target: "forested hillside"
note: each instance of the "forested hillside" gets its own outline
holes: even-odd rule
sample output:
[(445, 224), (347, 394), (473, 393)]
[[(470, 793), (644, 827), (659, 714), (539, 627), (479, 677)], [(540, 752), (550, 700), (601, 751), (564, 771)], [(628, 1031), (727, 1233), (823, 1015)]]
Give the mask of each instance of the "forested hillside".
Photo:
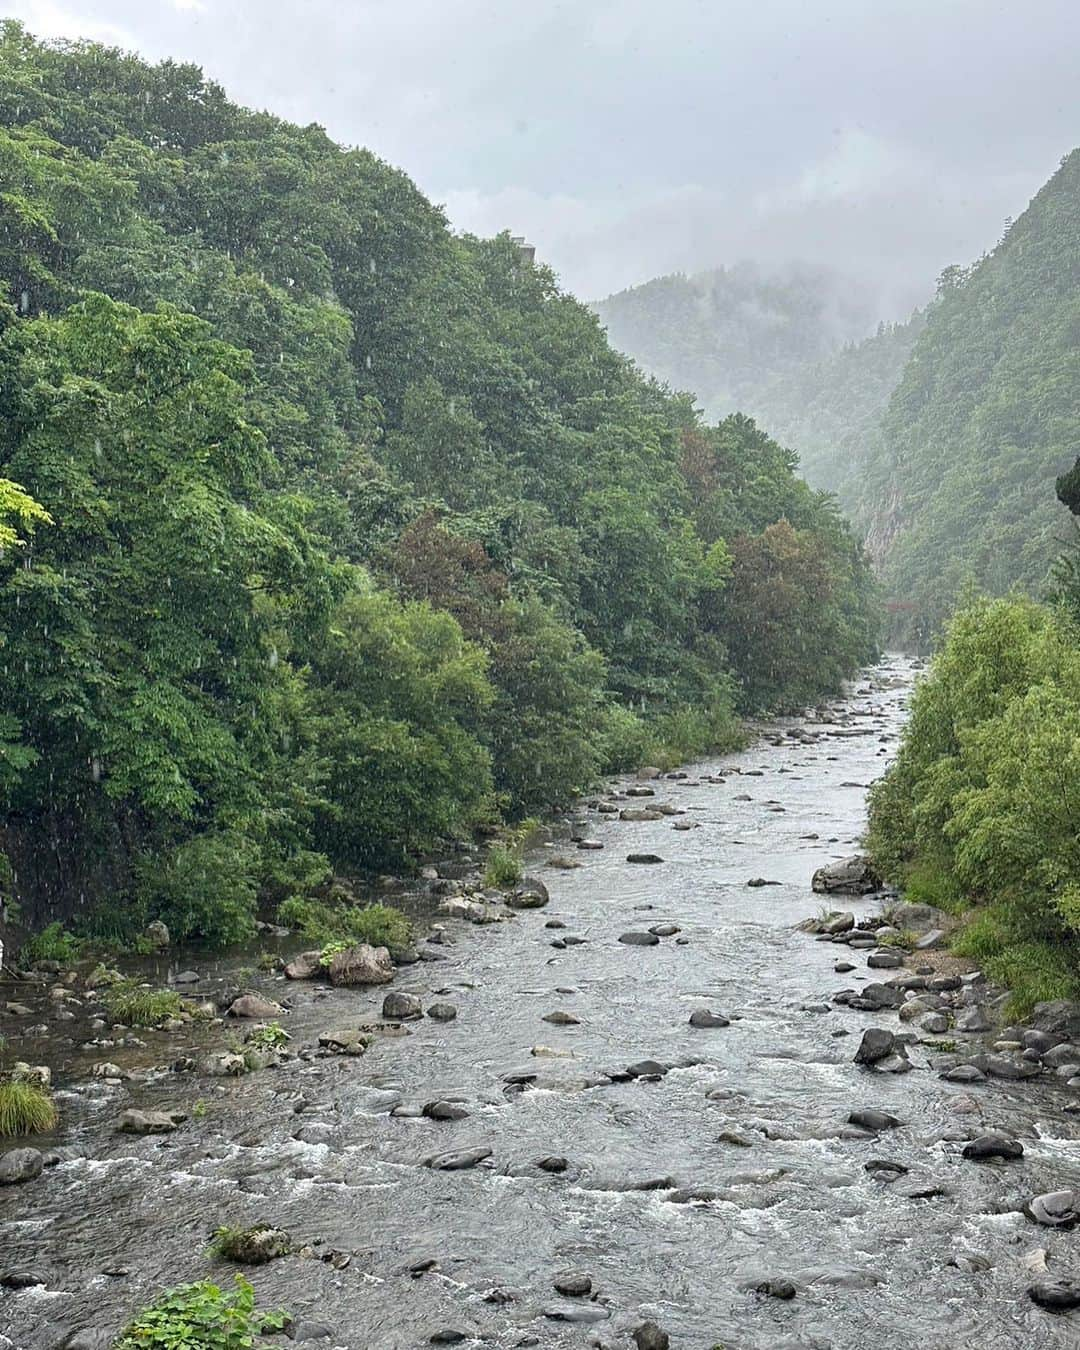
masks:
[(657, 278), (609, 297), (595, 306), (613, 345), (636, 360), (644, 370), (677, 389), (691, 391), (710, 417), (718, 417), (737, 411), (758, 416), (760, 391), (774, 378), (794, 373), (831, 356), (840, 345), (870, 331), (878, 317), (853, 284), (827, 269), (798, 263), (770, 273), (750, 262), (693, 275), (675, 274)]
[(746, 406), (777, 440), (797, 451), (800, 471), (815, 487), (836, 493), (843, 508), (859, 526), (865, 526), (871, 505), (864, 499), (861, 476), (866, 464), (880, 456), (881, 421), (925, 322), (925, 312), (919, 310), (905, 324), (881, 324), (874, 335), (846, 345), (822, 359), (766, 379)]
[(1073, 152), (991, 253), (968, 270), (949, 269), (884, 419), (879, 454), (867, 461), (859, 494), (874, 508), (872, 547), (882, 557), (885, 588), (914, 602), (903, 636), (921, 638), (932, 636), (969, 582), (998, 595), (1016, 583), (1038, 592), (1067, 532), (1068, 514), (1055, 499), (1052, 483), (1076, 457), (1080, 420), (1080, 152)]
[(249, 931), (256, 905), (317, 887), (330, 872), (401, 866), (441, 838), (566, 799), (606, 769), (689, 754), (732, 737), (737, 706), (790, 705), (832, 687), (875, 650), (875, 606), (866, 563), (830, 504), (795, 478), (792, 458), (742, 418), (711, 427), (609, 348), (595, 318), (509, 240), (459, 238), (406, 176), (363, 150), (342, 150), (323, 132), (235, 106), (194, 67), (144, 62), (97, 45), (38, 44), (9, 22), (0, 41), (0, 265), (6, 298), (0, 311), (0, 841), (9, 863), (5, 889), (44, 916), (78, 907), (85, 925), (113, 928), (163, 916), (179, 935), (225, 940)]

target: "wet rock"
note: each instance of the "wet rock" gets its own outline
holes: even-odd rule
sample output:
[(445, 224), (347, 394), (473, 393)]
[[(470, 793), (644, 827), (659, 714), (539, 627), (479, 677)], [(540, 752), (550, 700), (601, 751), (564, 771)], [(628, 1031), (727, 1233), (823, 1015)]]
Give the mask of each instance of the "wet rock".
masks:
[(307, 1319), (299, 1319), (290, 1323), (285, 1330), (285, 1335), (291, 1340), (298, 1343), (331, 1340), (334, 1336), (334, 1330), (330, 1327)]
[(993, 1024), (983, 1007), (979, 1005), (967, 1008), (960, 1012), (956, 1019), (955, 1025), (956, 1031), (968, 1033), (980, 1033), (989, 1031)]
[(39, 1150), (32, 1148), (15, 1148), (0, 1155), (0, 1186), (20, 1184), (38, 1178), (42, 1173), (44, 1166), (44, 1157)]
[(729, 1019), (707, 1008), (699, 1008), (692, 1012), (689, 1019), (689, 1025), (698, 1028), (721, 1028), (730, 1026)]
[[(605, 847), (602, 841), (589, 838), (577, 840), (577, 849), (585, 851), (601, 851)], [(573, 866), (580, 866), (581, 864), (575, 861)]]
[(543, 1016), (541, 1020), (554, 1025), (569, 1026), (573, 1026), (580, 1025), (580, 1019), (572, 1013), (560, 1010), (556, 1010)]
[(966, 1063), (957, 1065), (944, 1072), (940, 1076), (944, 1081), (953, 1082), (969, 1083), (986, 1082), (986, 1075), (975, 1065)]
[(1054, 1312), (1062, 1312), (1080, 1308), (1080, 1282), (1066, 1281), (1056, 1281), (1038, 1282), (1028, 1288), (1028, 1295), (1038, 1306)]
[(625, 796), (633, 798), (645, 798), (655, 796), (655, 789), (643, 786), (631, 786), (626, 789)]
[(342, 1028), (321, 1033), (318, 1037), (318, 1044), (334, 1053), (352, 1056), (363, 1055), (372, 1039), (358, 1028)]
[(537, 1160), (535, 1165), (541, 1170), (551, 1174), (560, 1174), (566, 1171), (569, 1165), (568, 1159), (564, 1157), (555, 1155), (550, 1155)]
[(639, 1325), (632, 1334), (637, 1350), (670, 1350), (670, 1337), (654, 1322), (648, 1321)]
[(650, 808), (625, 808), (619, 812), (619, 820), (629, 822), (644, 822), (657, 821), (664, 818), (660, 811)]
[(939, 1012), (929, 1012), (919, 1019), (918, 1025), (923, 1032), (932, 1035), (941, 1035), (949, 1030), (949, 1020), (946, 1014)]
[(429, 1344), (438, 1345), (458, 1345), (474, 1338), (472, 1333), (453, 1328), (443, 1328), (433, 1333), (429, 1338)]
[(908, 1176), (898, 1180), (890, 1186), (890, 1195), (911, 1199), (928, 1199), (948, 1196), (952, 1192), (946, 1183), (931, 1177), (916, 1177)]
[(1080, 1219), (1080, 1193), (1072, 1190), (1064, 1190), (1056, 1192), (1046, 1193), (1032, 1198), (1024, 1207), (1023, 1213), (1030, 1219), (1044, 1226), (1062, 1229), (1071, 1229)]
[(1028, 1021), (1032, 1029), (1080, 1040), (1080, 1002), (1069, 1000), (1058, 1000), (1036, 1004)]
[(664, 1076), (668, 1071), (670, 1066), (653, 1059), (644, 1059), (628, 1066), (624, 1071), (632, 1078), (654, 1078)]
[(659, 945), (660, 940), (655, 934), (645, 931), (628, 931), (619, 936), (618, 941), (626, 945), (637, 946), (652, 946)]
[(382, 1016), (387, 1019), (399, 1021), (423, 1017), (423, 1006), (421, 998), (414, 994), (402, 992), (392, 992), (385, 996), (382, 1006)]
[(828, 917), (824, 922), (820, 931), (829, 935), (839, 935), (852, 930), (855, 925), (855, 916), (850, 912), (839, 912)]
[(626, 862), (631, 864), (652, 865), (663, 863), (663, 858), (656, 854), (640, 852), (631, 853), (626, 856)]
[(329, 964), (328, 973), (331, 984), (338, 987), (377, 985), (391, 982), (394, 977), (394, 967), (388, 951), (385, 947), (374, 947), (364, 942), (334, 954)]
[(322, 968), (321, 953), (317, 950), (311, 950), (299, 954), (287, 963), (284, 968), (284, 975), (291, 980), (304, 980), (314, 978)]
[(574, 1271), (568, 1271), (556, 1275), (553, 1281), (553, 1286), (556, 1292), (569, 1297), (583, 1297), (589, 1295), (592, 1291), (592, 1281), (590, 1276), (584, 1272)]
[(881, 889), (881, 879), (875, 872), (868, 857), (856, 855), (825, 865), (814, 872), (811, 883), (813, 891), (820, 894), (865, 894)]
[(186, 1114), (178, 1112), (145, 1111), (132, 1108), (123, 1112), (117, 1121), (116, 1128), (118, 1132), (136, 1135), (156, 1135), (174, 1132), (187, 1118)]
[(871, 1108), (865, 1108), (852, 1111), (848, 1117), (848, 1122), (861, 1128), (875, 1133), (900, 1127), (901, 1121), (891, 1114)]
[(853, 963), (846, 961), (838, 961), (834, 966), (834, 972), (842, 974), (851, 972), (856, 968)]
[(796, 1287), (789, 1279), (771, 1279), (760, 1283), (756, 1287), (756, 1292), (761, 1295), (782, 1300), (790, 1300), (795, 1298), (797, 1292)]
[(549, 891), (543, 881), (538, 878), (530, 877), (525, 877), (506, 899), (507, 906), (514, 909), (532, 909), (541, 908), (549, 903)]
[(481, 1147), (472, 1148), (434, 1155), (424, 1161), (424, 1165), (435, 1170), (446, 1171), (466, 1170), (475, 1167), (492, 1155), (492, 1149)]
[(468, 1110), (460, 1103), (448, 1100), (441, 1099), (426, 1103), (422, 1109), (423, 1116), (429, 1119), (441, 1121), (454, 1121), (464, 1119), (469, 1116)]
[(232, 1002), (228, 1008), (226, 1015), (236, 1018), (265, 1019), (274, 1018), (280, 1015), (283, 1011), (282, 1007), (278, 1004), (255, 994), (243, 994)]
[(1066, 1042), (1058, 1044), (1042, 1053), (1041, 1058), (1043, 1063), (1048, 1067), (1056, 1069), (1080, 1062), (1080, 1049)]
[(981, 1161), (991, 1159), (1016, 1159), (1023, 1156), (1024, 1150), (1022, 1143), (1003, 1134), (994, 1132), (979, 1136), (967, 1143), (961, 1152), (964, 1159)]
[(208, 1056), (204, 1061), (202, 1067), (202, 1073), (212, 1077), (238, 1077), (246, 1071), (247, 1066), (243, 1055), (231, 1052), (217, 1052)]
[(672, 937), (681, 932), (679, 926), (671, 923), (665, 923), (656, 925), (650, 927), (649, 932), (660, 938)]
[(867, 967), (873, 969), (897, 969), (903, 965), (903, 955), (895, 949), (886, 948), (879, 950), (873, 950), (867, 958)]
[(855, 1064), (872, 1065), (882, 1062), (894, 1052), (896, 1041), (894, 1033), (882, 1028), (869, 1028), (864, 1032), (859, 1046), (854, 1057)]
[(607, 1320), (610, 1315), (608, 1310), (593, 1303), (581, 1305), (568, 1305), (545, 1308), (542, 1315), (549, 1320), (570, 1324), (585, 1325)]
[(448, 1022), (456, 1019), (457, 1015), (457, 1008), (453, 1005), (448, 1003), (440, 1002), (430, 1006), (427, 1011), (427, 1016), (437, 1021)]

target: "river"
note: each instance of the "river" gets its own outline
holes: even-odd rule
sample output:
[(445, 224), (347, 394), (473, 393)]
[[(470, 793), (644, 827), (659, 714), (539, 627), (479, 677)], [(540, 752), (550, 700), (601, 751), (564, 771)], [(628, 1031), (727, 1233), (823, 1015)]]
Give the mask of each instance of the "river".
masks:
[[(1080, 1117), (1063, 1112), (1070, 1095), (1050, 1079), (973, 1088), (940, 1080), (928, 1049), (913, 1047), (914, 1073), (879, 1075), (852, 1064), (859, 1035), (868, 1025), (897, 1026), (895, 1013), (866, 1014), (828, 1003), (832, 992), (874, 973), (834, 974), (838, 950), (794, 928), (819, 907), (808, 881), (821, 862), (851, 852), (865, 822), (865, 786), (881, 773), (903, 723), (914, 667), (897, 656), (817, 714), (779, 723), (748, 750), (688, 767), (688, 777), (654, 782), (655, 799), (612, 799), (623, 808), (662, 800), (686, 814), (633, 823), (581, 808), (599, 849), (548, 848), (582, 861), (576, 870), (547, 869), (543, 852), (529, 861), (552, 891), (549, 906), (485, 928), (446, 919), (445, 960), (403, 968), (393, 987), (457, 1005), (455, 1022), (414, 1021), (407, 1037), (379, 1039), (362, 1058), (308, 1058), (229, 1081), (158, 1069), (208, 1033), (141, 1033), (145, 1048), (82, 1048), (79, 1023), (59, 1024), (46, 1039), (11, 1051), (53, 1065), (62, 1116), (58, 1163), (34, 1183), (0, 1189), (0, 1270), (40, 1270), (46, 1284), (0, 1294), (0, 1346), (52, 1350), (80, 1327), (111, 1333), (163, 1286), (232, 1272), (205, 1256), (214, 1226), (274, 1222), (328, 1260), (289, 1256), (252, 1272), (260, 1300), (333, 1332), (313, 1346), (405, 1350), (456, 1329), (486, 1347), (630, 1347), (633, 1328), (652, 1320), (670, 1334), (672, 1350), (876, 1350), (1077, 1346), (1080, 1314), (1055, 1318), (1029, 1302), (1024, 1255), (1048, 1247), (1051, 1271), (1076, 1270), (1080, 1235), (1042, 1230), (1016, 1211), (1027, 1196), (1080, 1184)], [(384, 990), (330, 989), (259, 974), (254, 987), (286, 1001), (293, 1048), (312, 1047), (320, 1030), (377, 1017)], [(129, 1105), (195, 1112), (174, 1135), (134, 1139), (114, 1133), (115, 1118)], [(1017, 1162), (978, 1164), (960, 1159), (960, 1140), (993, 1127), (1022, 1137), (1027, 1153)], [(942, 1183), (945, 1194), (911, 1200), (872, 1177), (864, 1164), (883, 1155)], [(848, 1112), (865, 1106), (892, 1112), (903, 1125), (871, 1141), (842, 1137)], [(453, 1122), (392, 1116), (390, 1106), (458, 1097), (469, 1114)], [(477, 1167), (449, 1172), (422, 1165), (432, 1155), (475, 1147), (491, 1151)], [(652, 1080), (613, 1081), (605, 1075), (647, 1058), (676, 1066)], [(90, 1078), (90, 1065), (106, 1058), (137, 1070), (138, 1078), (116, 1087)], [(569, 1269), (590, 1275), (594, 1299), (559, 1296), (552, 1280)], [(680, 929), (654, 946), (623, 945), (618, 936), (664, 923)], [(237, 977), (238, 958), (199, 965), (205, 987)], [(732, 1019), (728, 1027), (692, 1028), (689, 1013), (705, 1005)], [(789, 1301), (755, 1293), (759, 1283), (785, 1278), (797, 1288)], [(542, 1021), (553, 1010), (573, 1013), (577, 1026)], [(567, 1159), (561, 1174), (535, 1165), (551, 1155)], [(627, 863), (633, 851), (661, 856), (654, 866)], [(974, 1095), (974, 1115), (955, 1109)], [(573, 1056), (532, 1055), (537, 1046)]]

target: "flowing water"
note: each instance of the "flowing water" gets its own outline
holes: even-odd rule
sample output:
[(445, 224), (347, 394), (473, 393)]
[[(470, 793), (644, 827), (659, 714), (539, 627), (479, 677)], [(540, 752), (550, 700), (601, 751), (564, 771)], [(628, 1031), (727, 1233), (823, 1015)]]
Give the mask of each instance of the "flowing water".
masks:
[[(747, 751), (691, 767), (688, 778), (653, 785), (683, 815), (634, 824), (590, 813), (588, 830), (605, 848), (577, 853), (581, 869), (560, 872), (530, 861), (552, 890), (549, 906), (482, 929), (449, 919), (445, 961), (404, 968), (394, 986), (458, 1005), (456, 1022), (414, 1021), (408, 1037), (377, 1040), (363, 1058), (312, 1058), (229, 1081), (159, 1071), (116, 1089), (88, 1078), (93, 1061), (157, 1065), (190, 1048), (192, 1037), (145, 1032), (146, 1049), (85, 1051), (70, 1027), (16, 1053), (52, 1063), (62, 1098), (61, 1162), (36, 1182), (0, 1191), (0, 1270), (37, 1269), (46, 1285), (0, 1295), (0, 1327), (18, 1350), (52, 1350), (75, 1328), (113, 1329), (164, 1285), (231, 1272), (206, 1258), (207, 1234), (218, 1224), (273, 1222), (314, 1247), (316, 1258), (286, 1257), (253, 1272), (261, 1301), (333, 1330), (314, 1345), (385, 1349), (424, 1346), (437, 1331), (456, 1328), (488, 1347), (630, 1346), (633, 1327), (652, 1319), (670, 1334), (673, 1350), (725, 1350), (1062, 1347), (1080, 1344), (1079, 1315), (1053, 1317), (1029, 1303), (1024, 1255), (1045, 1246), (1053, 1273), (1075, 1272), (1080, 1236), (1040, 1229), (1016, 1211), (1024, 1197), (1080, 1184), (1080, 1118), (1062, 1111), (1069, 1095), (1051, 1079), (969, 1088), (940, 1081), (930, 1049), (913, 1047), (914, 1073), (879, 1075), (851, 1063), (861, 1030), (897, 1019), (825, 1006), (832, 992), (868, 974), (834, 975), (838, 949), (794, 930), (818, 906), (808, 881), (820, 863), (850, 851), (864, 823), (865, 785), (880, 773), (895, 743), (914, 672), (896, 657), (820, 717), (788, 722)], [(258, 977), (259, 988), (289, 1001), (293, 1047), (312, 1046), (319, 1031), (376, 1018), (384, 990), (334, 990)], [(206, 1107), (172, 1136), (131, 1140), (112, 1131), (126, 1105), (190, 1110), (200, 1096)], [(998, 1127), (1024, 1138), (1022, 1161), (987, 1165), (960, 1160), (960, 1138)], [(947, 1194), (912, 1200), (870, 1177), (865, 1162), (885, 1156), (945, 1185)], [(901, 1118), (902, 1127), (868, 1142), (840, 1137), (849, 1110), (876, 1106)], [(469, 1116), (448, 1122), (390, 1116), (391, 1105), (461, 1097)], [(422, 1165), (432, 1155), (476, 1146), (491, 1155), (471, 1170), (441, 1171)], [(656, 1081), (613, 1082), (603, 1076), (647, 1057), (677, 1065)], [(589, 1273), (597, 1299), (558, 1296), (552, 1277), (571, 1268)], [(669, 921), (681, 931), (650, 948), (620, 944), (618, 935)], [(706, 1005), (733, 1018), (727, 1028), (693, 1029), (688, 1015)], [(790, 1302), (755, 1294), (759, 1282), (785, 1277), (798, 1287)], [(555, 1009), (573, 1013), (581, 1024), (561, 1027), (540, 1020)], [(536, 1167), (549, 1154), (568, 1159), (562, 1175)], [(538, 1075), (523, 1091), (506, 1082), (518, 1069)], [(629, 865), (634, 850), (661, 855), (659, 865)], [(957, 1100), (972, 1095), (980, 1113), (958, 1114)], [(600, 1320), (552, 1321), (550, 1312)], [(202, 973), (229, 978), (229, 962)], [(531, 1055), (537, 1045), (573, 1056)], [(553, 949), (568, 934), (585, 942)]]

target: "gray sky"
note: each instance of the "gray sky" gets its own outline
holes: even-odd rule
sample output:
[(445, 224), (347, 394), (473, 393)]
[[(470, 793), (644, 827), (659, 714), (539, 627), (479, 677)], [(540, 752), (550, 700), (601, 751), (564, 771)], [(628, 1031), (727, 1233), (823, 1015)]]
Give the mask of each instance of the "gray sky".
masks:
[(364, 144), (408, 171), (461, 229), (525, 233), (572, 290), (589, 299), (668, 271), (701, 269), (750, 257), (766, 263), (803, 259), (839, 266), (879, 293), (882, 311), (897, 313), (926, 297), (940, 268), (983, 253), (1080, 138), (1079, 0), (506, 0), (0, 0), (0, 12), (23, 19), (38, 36), (88, 36), (138, 50), (148, 58), (196, 60), (238, 100), (303, 123), (318, 121), (340, 142)]

